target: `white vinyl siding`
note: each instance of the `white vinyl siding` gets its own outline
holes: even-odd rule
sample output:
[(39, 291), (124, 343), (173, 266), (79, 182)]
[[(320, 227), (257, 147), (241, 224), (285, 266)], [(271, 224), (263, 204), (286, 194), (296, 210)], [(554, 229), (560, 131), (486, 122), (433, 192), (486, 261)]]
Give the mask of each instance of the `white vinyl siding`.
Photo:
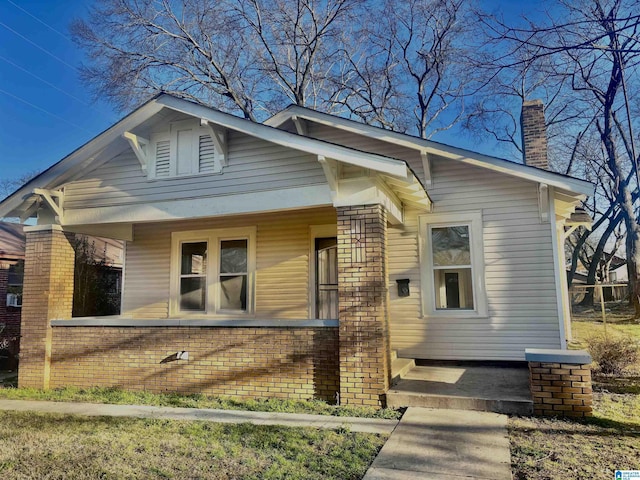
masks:
[[(429, 191), (438, 214), (465, 213), (474, 210), (482, 210), (486, 299), (488, 314), (464, 316), (461, 311), (454, 317), (436, 314), (423, 316), (421, 292), (421, 270), (417, 261), (419, 249), (418, 234), (418, 211), (405, 211), (405, 226), (389, 228), (388, 241), (389, 246), (390, 314), (392, 348), (397, 349), (400, 356), (430, 359), (483, 360), (524, 360), (524, 348), (560, 348), (560, 339), (550, 224), (540, 222), (536, 184), (448, 160), (437, 158), (432, 163), (433, 184)], [(409, 278), (411, 295), (403, 298), (397, 296), (396, 279)]]
[(271, 214), (238, 216), (192, 221), (152, 223), (136, 225), (134, 231), (134, 240), (127, 243), (125, 276), (126, 290), (123, 296), (122, 314), (136, 318), (169, 318), (171, 239), (172, 232), (247, 227), (256, 227), (256, 251), (254, 317), (262, 319), (309, 319), (309, 265), (310, 225), (336, 224), (336, 215), (334, 207), (321, 208)]
[[(91, 172), (65, 186), (65, 209), (110, 206), (123, 206), (172, 200), (191, 199), (270, 190), (278, 190), (302, 186), (327, 184), (324, 173), (315, 156), (240, 134), (229, 132), (227, 164), (221, 174), (203, 174), (152, 181), (142, 172), (138, 161), (130, 148)], [(206, 169), (210, 161), (205, 158), (200, 162)]]
[[(434, 202), (434, 213), (462, 213), (481, 210), (484, 252), (485, 281), (488, 315), (452, 318), (445, 316), (424, 317), (422, 309), (421, 272), (419, 263), (418, 216), (424, 213), (405, 208), (405, 224), (388, 228), (388, 249), (391, 343), (400, 356), (429, 359), (494, 360), (523, 360), (525, 347), (560, 348), (560, 338), (551, 234), (552, 225), (540, 222), (536, 184), (432, 155), (432, 185), (426, 188)], [(416, 174), (424, 181), (423, 166), (418, 152), (406, 148), (337, 129), (308, 122), (310, 136), (370, 152), (382, 154), (407, 161)], [(410, 297), (398, 297), (396, 279), (410, 279)]]

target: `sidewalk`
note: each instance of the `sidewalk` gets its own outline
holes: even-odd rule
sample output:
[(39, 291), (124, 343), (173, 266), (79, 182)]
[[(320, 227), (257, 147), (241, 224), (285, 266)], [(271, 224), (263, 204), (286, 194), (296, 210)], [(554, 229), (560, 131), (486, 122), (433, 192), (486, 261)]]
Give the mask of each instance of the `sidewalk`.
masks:
[(0, 400), (0, 410), (27, 411), (94, 416), (130, 417), (143, 418), (156, 418), (176, 420), (187, 420), (208, 421), (220, 423), (249, 423), (259, 425), (280, 425), (292, 427), (310, 427), (330, 429), (346, 428), (353, 432), (383, 434), (390, 434), (398, 424), (398, 420), (373, 419), (354, 417), (343, 417), (307, 414), (297, 414), (270, 412), (260, 412), (233, 410), (162, 407), (138, 405), (126, 405), (41, 401), (15, 400)]
[(464, 479), (487, 480), (511, 480), (510, 455), (506, 429), (507, 417), (499, 414), (457, 410), (444, 410), (414, 407), (408, 408), (401, 420), (370, 419), (353, 417), (337, 417), (317, 415), (206, 409), (62, 402), (15, 400), (0, 400), (0, 410), (30, 411), (91, 416), (105, 416), (207, 421), (222, 423), (249, 423), (259, 425), (276, 425), (333, 429), (344, 428), (354, 432), (392, 434), (365, 475), (364, 480)]
[(427, 480), (444, 479), (511, 480), (510, 452), (506, 428), (507, 416), (493, 413), (456, 410), (447, 410), (409, 407), (399, 424), (374, 461), (363, 480), (407, 480), (422, 479)]

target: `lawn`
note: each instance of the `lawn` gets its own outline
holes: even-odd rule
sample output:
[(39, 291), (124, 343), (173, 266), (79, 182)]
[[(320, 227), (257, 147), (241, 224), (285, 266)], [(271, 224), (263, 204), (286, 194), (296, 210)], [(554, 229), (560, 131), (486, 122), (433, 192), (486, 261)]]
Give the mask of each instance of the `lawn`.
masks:
[(102, 418), (35, 413), (0, 412), (0, 478), (7, 479), (217, 479), (361, 479), (386, 439), (382, 436), (339, 431), (242, 424), (235, 425), (150, 419)]
[(143, 391), (136, 392), (124, 390), (119, 388), (103, 388), (97, 387), (85, 389), (70, 387), (46, 390), (23, 388), (14, 388), (15, 384), (14, 379), (9, 379), (4, 388), (0, 385), (0, 399), (45, 400), (54, 401), (80, 402), (137, 405), (147, 405), (171, 407), (202, 408), (271, 412), (302, 413), (336, 416), (349, 416), (369, 418), (398, 419), (402, 416), (402, 409), (378, 409), (371, 407), (345, 406), (332, 405), (320, 400), (291, 400), (271, 398), (267, 399), (238, 399), (197, 394), (185, 395), (170, 393), (157, 394)]
[[(509, 436), (511, 444), (512, 467), (515, 480), (543, 480), (561, 478), (585, 480), (613, 479), (615, 469), (640, 470), (640, 364), (635, 364), (622, 377), (614, 378), (595, 374), (593, 378), (594, 390), (594, 417), (581, 421), (571, 420), (512, 417), (509, 421)], [(574, 316), (572, 325), (574, 336), (571, 348), (586, 348), (586, 339), (591, 336), (604, 334), (604, 327), (601, 321), (599, 308), (578, 310)], [(640, 340), (640, 324), (636, 323), (626, 304), (607, 304), (607, 335), (612, 336), (629, 336)]]

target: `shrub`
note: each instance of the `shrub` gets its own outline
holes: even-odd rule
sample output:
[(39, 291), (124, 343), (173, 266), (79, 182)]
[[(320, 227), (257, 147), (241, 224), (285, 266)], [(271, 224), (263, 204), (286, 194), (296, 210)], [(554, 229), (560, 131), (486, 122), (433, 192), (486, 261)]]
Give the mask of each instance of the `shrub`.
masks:
[(630, 366), (636, 363), (640, 357), (640, 346), (634, 338), (623, 336), (610, 337), (598, 336), (587, 339), (588, 348), (594, 360), (598, 365), (598, 370), (604, 374), (620, 375)]

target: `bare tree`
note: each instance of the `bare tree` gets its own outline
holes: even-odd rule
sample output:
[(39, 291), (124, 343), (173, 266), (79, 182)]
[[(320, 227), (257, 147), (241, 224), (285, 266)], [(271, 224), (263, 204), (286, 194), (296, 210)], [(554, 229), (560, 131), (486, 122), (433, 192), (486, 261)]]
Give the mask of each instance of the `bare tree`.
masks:
[[(551, 7), (545, 22), (538, 24), (531, 22), (526, 26), (516, 28), (494, 20), (485, 23), (501, 41), (510, 43), (512, 49), (501, 57), (500, 68), (505, 69), (521, 68), (524, 64), (547, 70), (550, 78), (561, 78), (563, 88), (558, 92), (563, 106), (570, 99), (573, 105), (570, 115), (570, 126), (564, 128), (565, 135), (572, 139), (565, 143), (571, 149), (567, 152), (566, 173), (589, 172), (597, 177), (585, 177), (598, 182), (598, 197), (592, 207), (594, 212), (607, 211), (606, 225), (593, 255), (601, 256), (610, 235), (616, 231), (619, 222), (624, 222), (626, 233), (626, 253), (634, 294), (632, 298), (636, 311), (636, 316), (640, 316), (640, 229), (634, 204), (637, 187), (637, 153), (635, 147), (634, 117), (630, 114), (629, 85), (640, 86), (637, 67), (640, 56), (640, 41), (637, 36), (640, 18), (637, 13), (640, 3), (636, 0), (557, 0)], [(596, 265), (601, 261), (599, 257), (592, 260)]]
[(361, 0), (194, 0), (172, 1), (100, 0), (87, 18), (72, 22), (73, 37), (86, 52), (89, 61), (82, 67), (82, 76), (96, 94), (105, 96), (121, 109), (127, 109), (159, 92), (166, 92), (184, 98), (206, 103), (222, 110), (234, 112), (256, 121), (292, 103), (330, 110), (331, 100), (327, 95), (326, 81), (339, 69), (341, 52), (340, 43)]
[(462, 47), (471, 22), (466, 0), (409, 0), (404, 2), (363, 0), (99, 0), (86, 19), (76, 20), (72, 25), (73, 36), (87, 54), (87, 61), (81, 70), (83, 78), (96, 94), (108, 98), (120, 109), (128, 109), (160, 91), (200, 102), (259, 121), (292, 103), (332, 113), (346, 115), (370, 124), (400, 131), (410, 131), (426, 138), (455, 124), (465, 113), (462, 98), (475, 87), (469, 70), (463, 73), (462, 61), (470, 53)]
[(466, 59), (469, 53), (465, 48), (465, 38), (473, 24), (467, 0), (409, 0), (401, 2), (386, 0), (370, 11), (371, 18), (366, 24), (362, 35), (369, 38), (367, 56), (363, 61), (352, 61), (354, 76), (360, 80), (354, 86), (353, 93), (346, 103), (351, 111), (368, 122), (384, 126), (391, 125), (398, 130), (409, 130), (426, 139), (440, 131), (449, 129), (465, 115), (463, 98), (477, 89), (473, 70), (465, 71)]

